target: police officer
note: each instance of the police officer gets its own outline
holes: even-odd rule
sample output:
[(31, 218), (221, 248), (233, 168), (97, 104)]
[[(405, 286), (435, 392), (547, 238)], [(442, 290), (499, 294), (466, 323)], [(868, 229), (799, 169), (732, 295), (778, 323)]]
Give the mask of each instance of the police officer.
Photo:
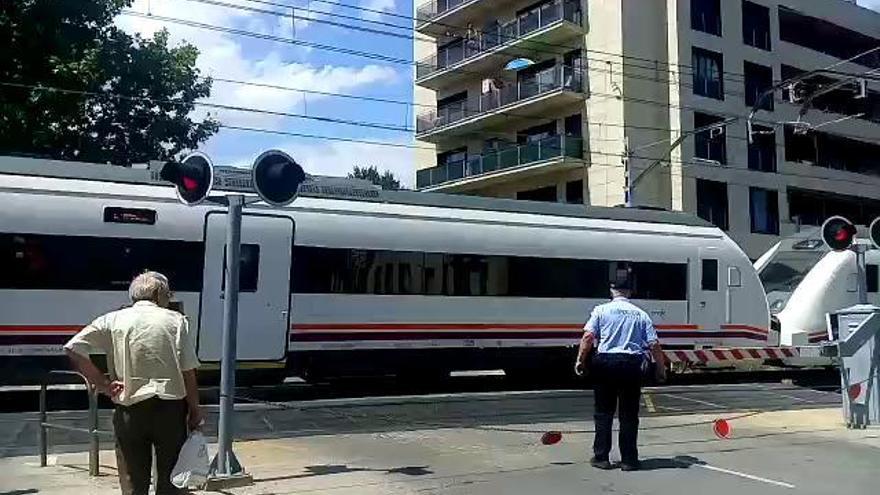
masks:
[(588, 365), (587, 361), (595, 347), (597, 352), (592, 357), (589, 369), (594, 381), (595, 413), (595, 435), (591, 465), (600, 469), (612, 469), (609, 454), (611, 449), (613, 416), (619, 404), (619, 419), (620, 427), (618, 443), (621, 455), (620, 468), (625, 471), (637, 470), (639, 466), (637, 443), (642, 376), (648, 368), (648, 350), (653, 355), (657, 381), (665, 381), (665, 368), (663, 356), (653, 324), (647, 313), (628, 300), (631, 295), (631, 280), (625, 279), (611, 284), (612, 301), (594, 308), (584, 328), (585, 332), (580, 344), (575, 370), (578, 375), (584, 375)]

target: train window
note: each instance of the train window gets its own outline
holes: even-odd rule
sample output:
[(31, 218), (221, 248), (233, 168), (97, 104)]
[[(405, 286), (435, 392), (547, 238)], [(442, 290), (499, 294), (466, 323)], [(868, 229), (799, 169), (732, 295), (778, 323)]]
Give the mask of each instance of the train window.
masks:
[(685, 301), (687, 292), (687, 264), (610, 262), (605, 260), (585, 260), (466, 254), (425, 253), (295, 246), (291, 277), (293, 293), (394, 294), (409, 294), (475, 297), (480, 296), (554, 298), (608, 298), (609, 275), (614, 266), (632, 272), (636, 279), (636, 298)]
[[(291, 277), (291, 288), (294, 293), (386, 294), (422, 294), (424, 290), (423, 285), (423, 276), (424, 253), (404, 252), (295, 246)], [(441, 273), (437, 272), (435, 278)]]
[(482, 296), (489, 295), (489, 257), (478, 255), (455, 255), (445, 255), (444, 272), (446, 279), (445, 286), (447, 290), (446, 295), (455, 296)]
[(880, 266), (873, 264), (866, 264), (867, 292), (871, 293), (875, 293), (880, 292), (880, 278), (877, 277), (880, 276)]
[(630, 266), (634, 284), (633, 298), (647, 300), (680, 301), (687, 301), (687, 265), (683, 263), (634, 262)]
[[(260, 247), (255, 244), (242, 244), (240, 252), (241, 259), (239, 266), (239, 292), (256, 292), (258, 287)], [(224, 257), (222, 286), (225, 290), (226, 256), (226, 252), (224, 247)]]
[(197, 242), (145, 239), (31, 234), (0, 234), (0, 288), (15, 289), (126, 291), (133, 277), (147, 270), (156, 270), (168, 276), (173, 290), (180, 292), (197, 292), (201, 290), (204, 253), (203, 243)]
[(702, 262), (701, 289), (705, 291), (718, 291), (718, 260), (712, 259), (703, 259)]

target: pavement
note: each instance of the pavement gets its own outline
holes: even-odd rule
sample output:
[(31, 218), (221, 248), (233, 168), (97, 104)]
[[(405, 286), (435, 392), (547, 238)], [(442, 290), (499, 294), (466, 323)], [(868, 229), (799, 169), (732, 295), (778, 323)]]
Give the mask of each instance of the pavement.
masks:
[[(255, 495), (312, 493), (349, 495), (392, 494), (658, 494), (709, 493), (716, 495), (751, 493), (863, 494), (876, 492), (876, 473), (880, 471), (880, 430), (845, 430), (835, 393), (783, 385), (750, 384), (650, 389), (646, 393), (640, 439), (644, 470), (632, 473), (594, 470), (587, 462), (592, 429), (591, 391), (504, 392), (332, 400), (243, 405), (238, 415), (236, 453), (256, 482), (251, 486), (224, 490), (227, 494)], [(118, 494), (114, 454), (108, 450), (101, 452), (102, 477), (88, 477), (84, 439), (59, 431), (50, 433), (50, 467), (39, 468), (33, 447), (33, 418), (25, 414), (0, 415), (0, 494)], [(728, 418), (733, 429), (729, 440), (715, 437), (711, 423), (717, 418)], [(552, 430), (562, 431), (564, 440), (552, 447), (540, 444), (541, 433)], [(82, 413), (64, 412), (52, 416), (74, 424), (83, 421)]]

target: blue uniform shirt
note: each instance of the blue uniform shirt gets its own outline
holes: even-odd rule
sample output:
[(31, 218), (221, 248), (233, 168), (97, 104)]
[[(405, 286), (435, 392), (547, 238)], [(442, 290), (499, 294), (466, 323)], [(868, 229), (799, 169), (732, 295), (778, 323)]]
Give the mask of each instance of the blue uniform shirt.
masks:
[(591, 333), (598, 342), (597, 353), (616, 353), (639, 354), (644, 353), (651, 343), (657, 342), (658, 338), (652, 322), (648, 314), (625, 298), (617, 297), (611, 302), (597, 306), (593, 310), (584, 328), (587, 333)]

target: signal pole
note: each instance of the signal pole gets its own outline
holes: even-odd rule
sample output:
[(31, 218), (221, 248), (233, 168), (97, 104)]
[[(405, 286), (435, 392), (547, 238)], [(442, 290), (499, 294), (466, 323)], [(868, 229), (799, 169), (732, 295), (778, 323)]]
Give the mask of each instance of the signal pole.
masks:
[(242, 215), (244, 196), (240, 194), (227, 194), (226, 198), (227, 210), (227, 230), (226, 234), (225, 275), (221, 372), (220, 407), (220, 416), (218, 432), (218, 450), (210, 472), (215, 476), (226, 478), (243, 476), (244, 471), (232, 449), (235, 378), (235, 364), (237, 356), (237, 334), (239, 287), (240, 247)]

